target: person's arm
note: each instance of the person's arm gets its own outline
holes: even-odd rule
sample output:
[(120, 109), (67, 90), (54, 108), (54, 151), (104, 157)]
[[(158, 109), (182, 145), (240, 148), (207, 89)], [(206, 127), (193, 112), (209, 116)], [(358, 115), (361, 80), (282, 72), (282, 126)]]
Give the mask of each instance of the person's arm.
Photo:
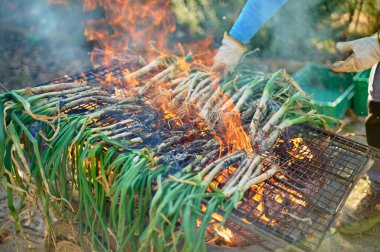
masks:
[(239, 16), (229, 33), (230, 34), (225, 33), (222, 43), (214, 60), (213, 70), (222, 72), (226, 72), (233, 70), (246, 50), (245, 44), (249, 42), (251, 39), (259, 30), (284, 4), (288, 0), (248, 0)]
[(285, 4), (286, 0), (248, 0), (247, 4), (244, 7), (238, 18), (235, 22), (232, 28), (229, 33), (229, 35), (239, 42), (243, 44), (247, 44), (252, 38), (267, 21)]
[(332, 65), (332, 70), (338, 72), (360, 72), (370, 68), (380, 61), (380, 34), (378, 33), (372, 36), (348, 42), (341, 42), (337, 43), (337, 49), (344, 53), (351, 53), (351, 55), (343, 61), (338, 61)]

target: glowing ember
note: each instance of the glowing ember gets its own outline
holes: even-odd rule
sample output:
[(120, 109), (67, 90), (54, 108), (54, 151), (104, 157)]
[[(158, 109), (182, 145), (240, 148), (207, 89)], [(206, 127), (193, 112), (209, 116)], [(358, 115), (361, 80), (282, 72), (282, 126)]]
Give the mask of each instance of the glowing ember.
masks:
[(288, 151), (289, 154), (294, 157), (298, 159), (302, 160), (306, 158), (310, 160), (314, 159), (313, 158), (313, 154), (311, 153), (311, 149), (306, 145), (305, 144), (302, 138), (295, 138), (291, 139), (291, 141), (294, 146), (291, 151)]
[[(220, 224), (223, 220), (223, 216), (217, 213), (213, 213), (212, 216), (212, 218), (218, 223), (213, 223), (209, 229), (210, 231), (211, 227), (224, 241), (228, 243), (232, 243), (232, 240), (234, 236), (233, 232), (230, 229), (223, 226), (221, 228)], [(205, 212), (207, 208), (205, 205), (201, 205), (201, 211), (204, 212)], [(201, 224), (201, 220), (197, 219), (196, 222), (198, 228)]]
[(256, 209), (258, 212), (257, 216), (261, 219), (260, 220), (266, 223), (270, 222), (270, 221), (264, 213), (265, 209), (264, 208), (264, 203), (263, 199), (264, 189), (261, 184), (261, 186), (254, 186), (254, 191), (256, 192), (252, 199), (260, 203), (258, 205), (256, 208)]
[(232, 241), (233, 236), (234, 236), (231, 230), (225, 227), (221, 227), (220, 230), (218, 228), (214, 227), (214, 229), (220, 237), (222, 237), (226, 242), (231, 243)]
[(162, 103), (162, 108), (164, 112), (165, 116), (164, 117), (167, 121), (174, 122), (174, 125), (179, 126), (183, 125), (180, 119), (177, 114), (173, 111), (172, 106), (173, 105), (170, 101), (167, 103)]

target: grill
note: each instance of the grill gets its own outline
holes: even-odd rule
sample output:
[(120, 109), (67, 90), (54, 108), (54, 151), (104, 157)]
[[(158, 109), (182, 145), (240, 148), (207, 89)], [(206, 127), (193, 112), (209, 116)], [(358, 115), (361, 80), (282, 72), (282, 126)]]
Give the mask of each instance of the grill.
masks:
[[(289, 128), (283, 132), (278, 143), (270, 152), (261, 153), (264, 160), (264, 170), (269, 168), (271, 163), (279, 164), (283, 171), (267, 181), (257, 185), (255, 189), (247, 192), (243, 200), (227, 221), (226, 226), (233, 231), (238, 241), (238, 246), (251, 245), (266, 250), (272, 250), (276, 248), (291, 245), (303, 250), (312, 250), (317, 248), (339, 212), (371, 156), (370, 148), (325, 131), (307, 124), (303, 124)], [(103, 116), (93, 124), (97, 126), (104, 126), (117, 122), (121, 122), (132, 115), (139, 124), (139, 128), (143, 125), (153, 125), (157, 128), (143, 127), (147, 139), (140, 141), (128, 135), (129, 139), (135, 139), (135, 148), (147, 147), (152, 148), (158, 145), (161, 139), (168, 137), (165, 133), (173, 129), (176, 119), (166, 115), (161, 111), (152, 110), (137, 102), (141, 107), (135, 111), (124, 112), (116, 111)], [(205, 131), (188, 142), (184, 141), (173, 149), (163, 149), (171, 153), (169, 157), (161, 161), (172, 166), (171, 173), (175, 172), (177, 167), (183, 167), (190, 163), (195, 154), (206, 155), (208, 150), (201, 150), (198, 145), (203, 140), (212, 139), (210, 132)], [(88, 72), (68, 77), (57, 79), (41, 85), (86, 80), (90, 85), (107, 87), (105, 83), (108, 75), (112, 73), (113, 78), (123, 79), (123, 70), (129, 65), (116, 65), (109, 67), (99, 67)], [(68, 112), (73, 113), (79, 113), (100, 108), (105, 105), (112, 105), (114, 101), (108, 100), (90, 99), (85, 103)], [(123, 129), (137, 126), (126, 122), (118, 127), (112, 135), (119, 136), (123, 133)], [(180, 134), (184, 134), (195, 125), (176, 126), (176, 131)], [(217, 181), (225, 182), (230, 178), (228, 173), (222, 173)], [(161, 118), (165, 118), (168, 123), (160, 124)]]
[[(324, 235), (332, 225), (336, 217), (361, 174), (371, 154), (368, 147), (354, 142), (309, 125), (297, 125), (282, 134), (281, 139), (300, 137), (304, 140), (314, 157), (312, 161), (308, 159), (300, 160), (289, 154), (281, 155), (293, 147), (285, 146), (279, 146), (281, 154), (276, 157), (272, 154), (268, 154), (272, 160), (281, 165), (284, 172), (263, 183), (257, 192), (250, 191), (246, 196), (246, 200), (233, 213), (232, 217), (234, 224), (229, 223), (231, 227), (247, 239), (253, 238), (246, 235), (248, 230), (260, 236), (260, 246), (268, 250), (272, 250), (277, 247), (283, 247), (292, 244), (303, 250), (313, 250), (317, 248), (323, 239)], [(265, 210), (259, 214), (256, 209), (260, 202)], [(282, 200), (278, 200), (272, 195), (283, 195)], [(297, 201), (284, 200), (294, 197)], [(299, 153), (303, 152), (302, 148), (295, 150)], [(304, 196), (300, 199), (300, 194)]]

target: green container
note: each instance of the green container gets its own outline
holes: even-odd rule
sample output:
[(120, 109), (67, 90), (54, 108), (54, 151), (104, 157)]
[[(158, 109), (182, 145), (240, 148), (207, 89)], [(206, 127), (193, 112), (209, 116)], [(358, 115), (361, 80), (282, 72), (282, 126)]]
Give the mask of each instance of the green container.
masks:
[(353, 79), (354, 87), (355, 85), (354, 92), (355, 94), (353, 100), (353, 107), (354, 111), (357, 115), (364, 116), (368, 115), (368, 108), (367, 104), (368, 100), (368, 82), (371, 69), (364, 71), (355, 75)]
[(329, 67), (313, 63), (309, 63), (293, 75), (293, 77), (305, 92), (307, 94), (311, 96), (313, 105), (314, 105), (319, 113), (339, 119), (343, 118), (346, 111), (350, 108), (351, 100), (354, 95), (354, 86), (352, 83), (352, 74), (340, 74), (332, 72)]

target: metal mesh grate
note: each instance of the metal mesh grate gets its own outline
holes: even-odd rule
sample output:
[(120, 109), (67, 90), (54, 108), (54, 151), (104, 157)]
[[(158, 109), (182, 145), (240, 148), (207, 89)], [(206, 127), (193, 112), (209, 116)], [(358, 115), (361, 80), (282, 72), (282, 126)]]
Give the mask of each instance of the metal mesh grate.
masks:
[[(292, 127), (281, 135), (281, 139), (303, 138), (303, 144), (296, 148), (287, 141), (283, 141), (270, 153), (265, 154), (268, 165), (272, 162), (280, 164), (282, 171), (269, 180), (258, 186), (256, 190), (247, 192), (244, 201), (234, 212), (234, 216), (250, 225), (244, 225), (244, 227), (265, 237), (276, 238), (270, 242), (276, 241), (281, 247), (285, 244), (296, 244), (301, 248), (307, 250), (316, 249), (335, 219), (337, 214), (357, 181), (370, 156), (369, 147), (362, 145), (332, 134), (320, 129), (305, 124)], [(312, 156), (305, 158), (306, 154)]]
[[(272, 162), (281, 165), (282, 171), (269, 180), (259, 185), (253, 190), (247, 192), (244, 199), (233, 213), (227, 226), (246, 239), (253, 240), (262, 247), (272, 251), (274, 244), (281, 246), (289, 244), (295, 244), (302, 249), (308, 250), (317, 248), (323, 237), (332, 224), (336, 216), (358, 179), (370, 156), (370, 148), (309, 125), (303, 124), (291, 128), (283, 132), (276, 147), (269, 152), (263, 154), (265, 166), (264, 171)], [(101, 67), (73, 76), (57, 79), (45, 84), (68, 82), (85, 80), (91, 85), (102, 85), (108, 74), (112, 73), (113, 78), (123, 79), (123, 70), (127, 65), (116, 65), (111, 67)], [(98, 126), (106, 126), (126, 118), (127, 114), (116, 113), (102, 117), (93, 124)], [(108, 104), (107, 101), (89, 102), (75, 108), (75, 113), (91, 110)], [(136, 119), (142, 124), (154, 124), (161, 116), (153, 115), (149, 118), (149, 112), (146, 117)], [(159, 142), (159, 135), (152, 134), (151, 146)], [(133, 124), (126, 124), (115, 130), (115, 135), (125, 127), (133, 127)], [(184, 165), (186, 161), (178, 162), (174, 152), (173, 159), (177, 165)], [(185, 146), (179, 146), (179, 151), (183, 149), (192, 149)], [(298, 147), (295, 147), (294, 139), (298, 139)], [(201, 137), (205, 139), (211, 137), (206, 135)], [(219, 176), (225, 176), (224, 172)]]

